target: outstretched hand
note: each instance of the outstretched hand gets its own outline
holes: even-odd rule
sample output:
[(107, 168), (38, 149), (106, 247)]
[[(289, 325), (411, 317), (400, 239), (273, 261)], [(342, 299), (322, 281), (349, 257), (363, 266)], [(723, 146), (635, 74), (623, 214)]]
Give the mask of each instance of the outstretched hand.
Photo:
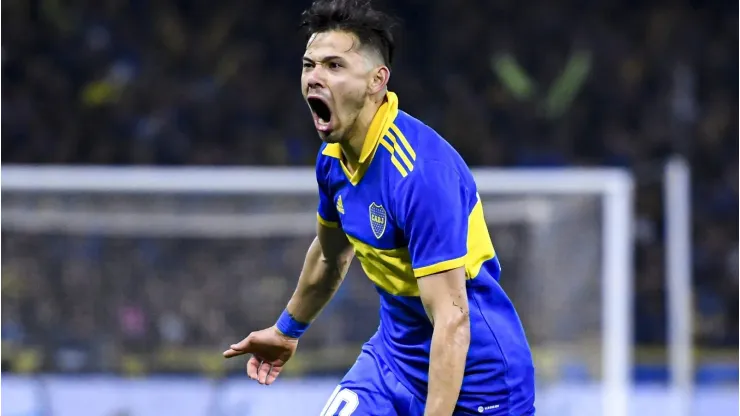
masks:
[(263, 385), (269, 385), (273, 383), (297, 348), (298, 339), (288, 337), (280, 332), (273, 326), (250, 334), (240, 342), (231, 345), (229, 349), (223, 352), (224, 358), (230, 358), (248, 354), (252, 354), (246, 365), (247, 376)]

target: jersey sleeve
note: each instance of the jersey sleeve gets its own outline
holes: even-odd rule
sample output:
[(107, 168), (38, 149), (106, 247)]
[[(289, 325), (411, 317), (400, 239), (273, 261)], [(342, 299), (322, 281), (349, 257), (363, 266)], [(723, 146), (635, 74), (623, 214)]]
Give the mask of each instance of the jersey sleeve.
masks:
[(408, 245), (414, 275), (418, 278), (464, 266), (467, 252), (468, 217), (467, 201), (469, 192), (456, 172), (442, 164), (435, 163), (426, 166), (403, 180), (398, 186), (396, 191), (396, 213), (398, 225), (402, 230)]
[(317, 219), (320, 224), (327, 227), (335, 228), (339, 227), (339, 215), (332, 199), (329, 189), (327, 176), (321, 164), (321, 158), (318, 159), (316, 167), (316, 176), (318, 187), (319, 198), (317, 212)]

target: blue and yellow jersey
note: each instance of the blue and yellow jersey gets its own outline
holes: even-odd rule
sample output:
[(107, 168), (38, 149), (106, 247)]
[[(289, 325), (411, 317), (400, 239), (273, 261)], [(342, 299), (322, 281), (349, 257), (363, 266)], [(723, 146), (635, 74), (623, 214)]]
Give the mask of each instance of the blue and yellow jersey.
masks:
[(534, 392), (519, 386), (530, 386), (533, 375), (531, 355), (520, 321), (509, 299), (498, 284), (501, 268), (487, 229), (480, 197), (470, 170), (456, 151), (432, 129), (399, 109), (397, 96), (390, 91), (370, 126), (360, 157), (359, 166), (352, 174), (344, 165), (339, 144), (324, 144), (318, 156), (316, 170), (319, 189), (318, 222), (329, 227), (341, 227), (351, 243), (364, 271), (376, 287), (381, 297), (380, 328), (370, 343), (385, 359), (401, 382), (421, 399), (425, 399), (432, 326), (420, 300), (417, 280), (428, 275), (460, 267), (465, 269), (470, 308), (471, 342), (459, 405), (476, 413), (483, 399), (487, 405), (516, 414), (516, 407), (533, 399)]

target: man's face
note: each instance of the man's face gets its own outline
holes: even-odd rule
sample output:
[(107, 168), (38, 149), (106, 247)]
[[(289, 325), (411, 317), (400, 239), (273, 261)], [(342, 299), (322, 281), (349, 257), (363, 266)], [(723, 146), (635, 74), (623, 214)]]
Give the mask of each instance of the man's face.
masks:
[(332, 143), (342, 141), (354, 125), (357, 118), (367, 99), (373, 68), (365, 50), (359, 47), (358, 41), (354, 35), (339, 30), (314, 34), (309, 41), (304, 55), (301, 82), (302, 93), (308, 104), (314, 120), (314, 125), (323, 141)]

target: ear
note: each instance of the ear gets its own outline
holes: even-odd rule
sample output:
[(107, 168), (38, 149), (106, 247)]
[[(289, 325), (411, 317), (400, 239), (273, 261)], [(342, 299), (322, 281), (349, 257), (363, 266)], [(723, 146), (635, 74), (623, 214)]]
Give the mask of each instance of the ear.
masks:
[(385, 89), (389, 81), (390, 76), (390, 72), (389, 68), (384, 65), (381, 65), (373, 70), (372, 77), (368, 86), (370, 95), (377, 94)]

